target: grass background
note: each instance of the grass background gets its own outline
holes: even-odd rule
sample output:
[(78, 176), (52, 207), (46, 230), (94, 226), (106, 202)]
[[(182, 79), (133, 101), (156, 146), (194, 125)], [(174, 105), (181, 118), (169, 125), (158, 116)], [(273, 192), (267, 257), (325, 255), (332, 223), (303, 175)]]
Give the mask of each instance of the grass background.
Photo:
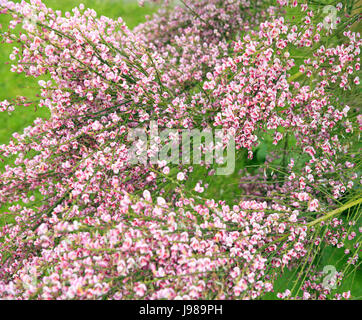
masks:
[[(126, 0), (42, 0), (46, 5), (54, 9), (65, 11), (69, 11), (74, 7), (82, 3), (87, 7), (94, 9), (99, 15), (103, 15), (115, 18), (121, 16), (130, 28), (134, 27), (138, 24), (146, 20), (145, 15), (150, 15), (158, 9), (155, 5), (147, 5), (144, 7), (139, 7), (136, 1)], [(0, 100), (10, 100), (20, 95), (25, 96), (31, 99), (35, 99), (38, 92), (37, 80), (27, 78), (22, 74), (15, 74), (10, 72), (9, 55), (12, 50), (12, 45), (1, 44), (0, 49)], [(204, 196), (219, 199), (231, 200), (238, 199), (240, 192), (238, 171), (244, 167), (246, 163), (245, 157), (243, 155), (237, 159), (236, 169), (233, 175), (225, 177), (208, 178), (204, 169), (195, 170), (191, 181), (187, 182), (187, 187), (192, 189), (198, 180), (211, 184)], [(31, 124), (38, 117), (48, 117), (49, 113), (47, 109), (42, 109), (34, 110), (34, 107), (19, 107), (10, 115), (6, 113), (0, 113), (0, 144), (7, 143), (14, 132), (22, 132), (23, 129)], [(325, 248), (320, 256), (320, 261), (319, 266), (321, 271), (325, 265), (334, 265), (338, 271), (341, 271), (346, 261), (343, 251), (345, 249)], [(355, 269), (337, 292), (350, 289), (354, 298), (362, 298), (362, 273), (360, 269)], [(284, 291), (285, 289), (290, 287), (293, 282), (297, 280), (296, 273), (297, 270), (285, 270), (276, 281), (275, 286), (276, 292)], [(263, 144), (256, 153), (256, 160), (262, 163), (268, 151), (270, 151), (270, 144)], [(6, 24), (8, 18), (0, 15), (0, 24)], [(270, 293), (263, 298), (276, 299), (275, 293)], [(0, 212), (4, 212), (7, 209), (3, 207)], [(350, 247), (354, 244), (350, 243), (346, 245)], [(0, 169), (3, 168), (4, 164), (0, 164)]]

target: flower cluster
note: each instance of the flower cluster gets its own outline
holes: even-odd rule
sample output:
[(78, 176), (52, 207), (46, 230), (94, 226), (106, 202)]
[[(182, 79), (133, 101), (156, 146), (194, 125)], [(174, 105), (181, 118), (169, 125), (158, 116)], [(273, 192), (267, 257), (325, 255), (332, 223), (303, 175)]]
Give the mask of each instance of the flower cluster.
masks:
[[(47, 7), (39, 0), (18, 3), (0, 0), (0, 12), (12, 16), (8, 30), (2, 33), (3, 40), (16, 46), (10, 57), (13, 62), (11, 71), (38, 78), (41, 99), (37, 105), (50, 109), (50, 119), (38, 119), (21, 134), (16, 133), (8, 144), (0, 146), (0, 157), (14, 160), (0, 172), (0, 204), (6, 206), (7, 223), (0, 228), (0, 298), (15, 299), (235, 299), (254, 299), (273, 290), (276, 275), (286, 268), (310, 262), (320, 243), (340, 247), (357, 236), (353, 228), (361, 215), (352, 209), (360, 204), (357, 139), (362, 122), (358, 109), (333, 92), (353, 92), (359, 83), (361, 35), (346, 29), (339, 34), (339, 43), (328, 45), (323, 39), (332, 32), (325, 30), (317, 15), (308, 5), (292, 1), (291, 7), (306, 16), (297, 24), (282, 17), (280, 13), (290, 8), (287, 0), (270, 7), (266, 1), (186, 1), (183, 5), (162, 9), (150, 20), (130, 31), (121, 18), (115, 21), (81, 5), (64, 15)], [(191, 189), (186, 185), (196, 170), (192, 165), (171, 165), (160, 162), (156, 165), (133, 164), (129, 156), (133, 143), (128, 134), (132, 128), (142, 126), (152, 120), (160, 127), (180, 130), (198, 128), (222, 129), (234, 138), (239, 153), (253, 160), (263, 144), (283, 149), (271, 154), (258, 168), (246, 167), (242, 171), (239, 193), (232, 203), (204, 195), (207, 186), (197, 181)], [(311, 290), (323, 290), (312, 281), (321, 280), (316, 270), (308, 281), (301, 284), (302, 298), (323, 297), (332, 292), (307, 293)], [(12, 102), (0, 102), (0, 111), (11, 112), (18, 105), (29, 105), (25, 97), (19, 97)], [(358, 257), (354, 252), (348, 264), (356, 266)], [(347, 220), (337, 217), (346, 210), (351, 214)], [(215, 169), (205, 166), (211, 177)], [(282, 298), (290, 297), (288, 292), (278, 294)]]

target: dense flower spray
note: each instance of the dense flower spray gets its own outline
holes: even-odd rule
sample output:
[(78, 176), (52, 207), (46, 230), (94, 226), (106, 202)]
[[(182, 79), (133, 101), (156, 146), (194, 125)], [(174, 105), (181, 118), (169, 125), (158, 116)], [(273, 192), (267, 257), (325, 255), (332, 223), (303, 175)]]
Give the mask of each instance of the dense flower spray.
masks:
[[(337, 20), (345, 30), (338, 34), (338, 43), (329, 46), (324, 39), (333, 32), (325, 28), (317, 13), (306, 4), (299, 5), (296, 1), (278, 1), (271, 6), (269, 1), (187, 1), (181, 6), (164, 8), (152, 19), (130, 31), (120, 17), (117, 21), (101, 16), (97, 18), (96, 12), (81, 5), (65, 15), (46, 7), (40, 0), (17, 3), (0, 0), (0, 12), (12, 16), (8, 30), (2, 33), (4, 41), (14, 44), (12, 71), (38, 78), (41, 94), (38, 106), (50, 108), (50, 119), (38, 119), (21, 134), (15, 134), (9, 144), (0, 146), (0, 157), (16, 159), (0, 173), (0, 203), (8, 208), (6, 215), (15, 219), (0, 228), (0, 297), (11, 299), (235, 299), (254, 299), (272, 290), (275, 277), (287, 267), (300, 266), (301, 285), (279, 294), (280, 298), (349, 298), (349, 293), (332, 295), (330, 287), (323, 286), (319, 271), (308, 267), (320, 250), (320, 243), (343, 248), (345, 241), (356, 237), (355, 226), (360, 220), (359, 151), (356, 147), (362, 123), (358, 108), (337, 92), (354, 92), (359, 82), (361, 35), (346, 28), (353, 19)], [(192, 165), (171, 165), (160, 162), (156, 165), (132, 164), (129, 156), (133, 141), (128, 138), (129, 130), (155, 120), (159, 127), (181, 130), (199, 128), (222, 129), (235, 137), (236, 148), (251, 160), (264, 142), (282, 148), (279, 153), (270, 153), (263, 164), (241, 170), (240, 193), (232, 202), (205, 197), (205, 187), (198, 181), (194, 189), (185, 187), (194, 170)], [(296, 24), (283, 18), (280, 13), (291, 8), (306, 16)], [(1, 101), (0, 110), (11, 112), (17, 104), (28, 105), (27, 98), (21, 97), (11, 102)], [(347, 252), (349, 265), (358, 265), (358, 241), (353, 252)], [(347, 210), (349, 214), (347, 221), (339, 216)], [(215, 168), (205, 165), (210, 176)]]

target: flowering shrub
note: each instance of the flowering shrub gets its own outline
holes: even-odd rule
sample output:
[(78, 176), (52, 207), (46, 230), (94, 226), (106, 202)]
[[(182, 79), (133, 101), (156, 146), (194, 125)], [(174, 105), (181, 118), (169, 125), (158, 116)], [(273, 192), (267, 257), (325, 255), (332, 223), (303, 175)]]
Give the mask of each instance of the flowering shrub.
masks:
[[(2, 32), (3, 40), (14, 45), (12, 71), (39, 79), (41, 97), (38, 106), (50, 108), (50, 119), (38, 119), (21, 134), (14, 134), (9, 144), (0, 146), (0, 157), (14, 160), (0, 173), (0, 203), (7, 207), (8, 222), (0, 229), (2, 240), (0, 251), (0, 297), (10, 299), (254, 299), (274, 290), (275, 279), (286, 268), (296, 268), (300, 282), (277, 296), (281, 298), (348, 298), (350, 293), (334, 292), (333, 286), (325, 285), (323, 277), (315, 265), (322, 249), (329, 246), (343, 247), (361, 232), (359, 207), (361, 203), (358, 141), (362, 122), (357, 103), (352, 99), (359, 83), (361, 35), (349, 29), (356, 19), (344, 3), (338, 4), (337, 30), (326, 28), (318, 8), (294, 1), (190, 1), (163, 9), (150, 20), (130, 31), (121, 18), (115, 21), (82, 6), (63, 16), (36, 0), (18, 3), (0, 0), (1, 13), (10, 15), (12, 19), (7, 30)], [(264, 161), (242, 167), (237, 197), (231, 201), (209, 196), (206, 185), (199, 181), (188, 187), (197, 171), (204, 169), (212, 177), (216, 166), (202, 162), (200, 167), (189, 164), (134, 164), (129, 157), (133, 143), (128, 134), (131, 129), (143, 126), (153, 119), (159, 127), (174, 129), (222, 129), (235, 139), (237, 154), (250, 160), (260, 153), (261, 146), (276, 146)], [(338, 283), (358, 262), (359, 242), (355, 241), (353, 251), (345, 249), (348, 259), (345, 270), (337, 275)], [(13, 100), (0, 102), (0, 110), (10, 112), (18, 105), (30, 104), (24, 96)], [(295, 21), (282, 17), (291, 10), (303, 16)], [(204, 143), (201, 150), (216, 149), (217, 145)], [(176, 139), (170, 135), (160, 146)], [(220, 147), (227, 149), (227, 138)]]

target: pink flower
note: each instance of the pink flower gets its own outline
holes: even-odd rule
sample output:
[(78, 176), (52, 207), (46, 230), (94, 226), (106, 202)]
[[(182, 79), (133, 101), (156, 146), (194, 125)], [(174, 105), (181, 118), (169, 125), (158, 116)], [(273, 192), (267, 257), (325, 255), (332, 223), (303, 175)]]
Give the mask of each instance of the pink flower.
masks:
[(318, 211), (317, 210), (319, 207), (319, 201), (316, 199), (311, 200), (308, 204), (308, 210), (312, 212), (314, 211)]
[(177, 180), (182, 181), (185, 179), (185, 174), (183, 172), (179, 172), (177, 175)]
[(139, 297), (143, 297), (145, 294), (147, 290), (147, 288), (145, 284), (141, 283), (137, 283), (134, 288), (134, 290), (135, 294)]
[(200, 186), (200, 183), (197, 183), (194, 189), (196, 192), (200, 193), (204, 192), (204, 188)]
[(40, 225), (37, 230), (37, 234), (39, 235), (43, 235), (47, 233), (48, 231), (48, 226), (44, 223)]

